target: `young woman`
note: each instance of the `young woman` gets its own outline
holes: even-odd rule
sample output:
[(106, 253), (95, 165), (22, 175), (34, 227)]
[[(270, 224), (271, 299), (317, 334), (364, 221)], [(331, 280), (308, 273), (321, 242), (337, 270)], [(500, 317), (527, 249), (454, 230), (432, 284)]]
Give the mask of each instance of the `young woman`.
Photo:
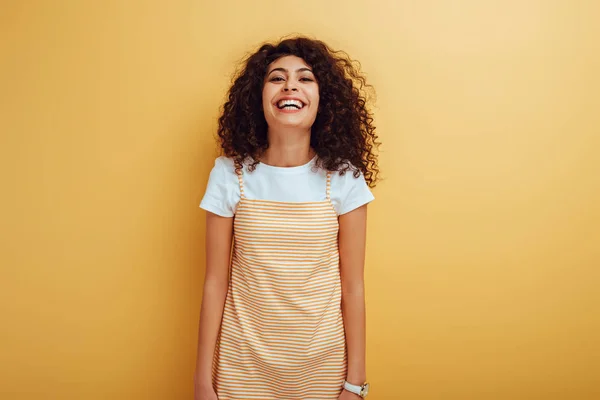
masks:
[(362, 89), (366, 86), (365, 79), (345, 53), (332, 51), (324, 42), (297, 36), (274, 44), (266, 44), (246, 59), (231, 88), (220, 119), (218, 132), (223, 155), (216, 160), (201, 206), (206, 212), (206, 272), (201, 312), (195, 387), (197, 400), (265, 399), (359, 399), (366, 396), (364, 271), (367, 206), (374, 198), (369, 188), (375, 185), (378, 175), (377, 158), (374, 151), (378, 142)]

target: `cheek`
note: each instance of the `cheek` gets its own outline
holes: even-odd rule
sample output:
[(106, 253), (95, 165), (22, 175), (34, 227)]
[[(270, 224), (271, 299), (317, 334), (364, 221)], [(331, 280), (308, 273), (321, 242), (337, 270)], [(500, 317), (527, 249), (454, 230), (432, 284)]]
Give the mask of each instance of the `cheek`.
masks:
[(269, 107), (270, 103), (270, 98), (269, 94), (267, 90), (263, 90), (262, 95), (262, 104), (263, 110), (265, 110)]
[(320, 92), (318, 86), (314, 88), (311, 95), (312, 99), (312, 102), (316, 104), (318, 106), (320, 101), (320, 97), (319, 92)]
[(314, 96), (312, 101), (315, 106), (316, 109), (320, 109), (320, 98), (318, 88), (315, 92)]
[(279, 89), (274, 85), (272, 85), (266, 84), (263, 89), (262, 92), (262, 102), (264, 107), (270, 106), (275, 97), (278, 95)]

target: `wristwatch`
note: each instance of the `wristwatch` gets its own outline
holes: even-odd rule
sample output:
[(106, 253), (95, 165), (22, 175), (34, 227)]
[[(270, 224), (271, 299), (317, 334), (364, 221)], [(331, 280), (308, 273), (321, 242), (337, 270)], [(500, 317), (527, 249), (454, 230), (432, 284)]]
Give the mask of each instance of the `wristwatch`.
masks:
[(344, 381), (344, 389), (350, 392), (358, 395), (363, 398), (366, 398), (368, 394), (369, 390), (369, 383), (364, 383), (363, 385), (359, 386), (348, 383), (350, 382)]

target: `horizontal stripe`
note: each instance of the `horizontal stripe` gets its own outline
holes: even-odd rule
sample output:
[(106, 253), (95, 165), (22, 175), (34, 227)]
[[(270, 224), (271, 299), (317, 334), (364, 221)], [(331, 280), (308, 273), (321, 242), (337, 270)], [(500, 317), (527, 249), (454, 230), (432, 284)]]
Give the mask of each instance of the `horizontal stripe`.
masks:
[(328, 201), (296, 203), (241, 199), (234, 220), (234, 242), (230, 283), (214, 358), (213, 376), (219, 400), (236, 399), (304, 399), (338, 399), (347, 370), (345, 335), (341, 305), (341, 284), (338, 243), (339, 223), (327, 190)]

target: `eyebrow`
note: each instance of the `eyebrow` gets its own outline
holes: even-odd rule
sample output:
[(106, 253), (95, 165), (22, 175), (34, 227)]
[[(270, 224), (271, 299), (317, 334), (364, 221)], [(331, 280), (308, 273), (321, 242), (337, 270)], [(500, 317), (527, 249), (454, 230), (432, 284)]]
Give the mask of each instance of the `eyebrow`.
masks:
[[(268, 73), (267, 76), (276, 71), (280, 71), (286, 73), (290, 72), (287, 69), (279, 67), (280, 68), (275, 68)], [(300, 72), (307, 71), (313, 73), (313, 72), (310, 68), (304, 67), (296, 70), (296, 72)]]

